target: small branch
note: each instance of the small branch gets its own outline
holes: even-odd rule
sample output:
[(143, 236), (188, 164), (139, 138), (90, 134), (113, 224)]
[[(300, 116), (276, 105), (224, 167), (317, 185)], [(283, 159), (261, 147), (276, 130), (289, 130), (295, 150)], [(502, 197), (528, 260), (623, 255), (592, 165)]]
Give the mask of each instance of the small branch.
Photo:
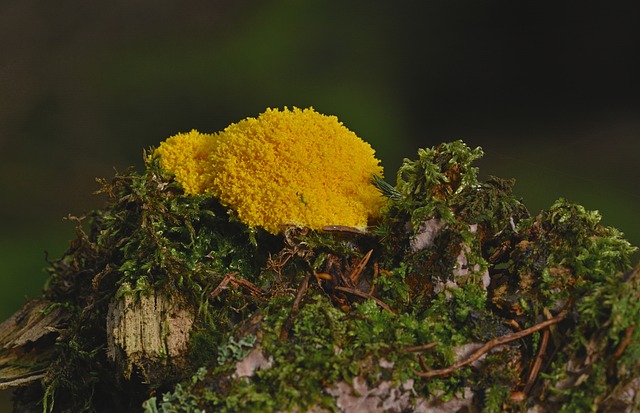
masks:
[(292, 308), (291, 316), (295, 316), (299, 310), (299, 306), (303, 296), (308, 288), (309, 281), (311, 276), (310, 272), (309, 274), (307, 274), (299, 288), (297, 292), (296, 297), (293, 303)]
[(523, 391), (525, 395), (529, 393), (534, 384), (542, 364), (542, 360), (547, 349), (550, 332), (549, 332), (548, 328), (542, 332), (542, 337), (539, 345), (539, 349), (535, 359), (531, 367), (527, 380), (526, 384)]
[(420, 354), (418, 354), (418, 361), (423, 371), (430, 371), (430, 369), (426, 362), (425, 363), (424, 357)]
[(311, 277), (311, 273), (308, 273), (299, 287), (296, 294), (296, 297), (293, 302), (291, 311), (289, 315), (282, 325), (280, 331), (280, 340), (286, 340), (289, 334), (289, 330), (291, 326), (293, 321), (292, 321), (299, 311), (301, 301), (305, 294), (308, 289), (309, 282)]
[(254, 284), (249, 281), (245, 279), (234, 277), (240, 272), (233, 272), (225, 275), (223, 279), (217, 287), (211, 292), (210, 297), (214, 298), (218, 295), (230, 284), (236, 288), (240, 287), (246, 290), (251, 296), (256, 297), (260, 297), (264, 296), (265, 292)]
[(396, 311), (379, 299), (373, 296), (368, 293), (362, 291), (355, 288), (351, 288), (339, 286), (335, 287), (334, 286), (334, 290), (342, 291), (351, 294), (367, 299), (371, 299), (375, 301), (380, 307), (396, 315)]
[(429, 350), (435, 347), (441, 343), (437, 342), (433, 342), (426, 344), (413, 346), (409, 346), (402, 349), (401, 350), (402, 352), (411, 353), (415, 353), (424, 351)]
[(232, 273), (226, 274), (222, 280), (216, 288), (211, 292), (210, 297), (210, 298), (214, 298), (220, 294), (227, 286), (231, 280), (231, 279), (235, 277), (235, 275), (239, 274), (239, 272), (236, 272)]
[(354, 285), (357, 285), (359, 277), (364, 269), (370, 258), (373, 252), (372, 248), (362, 259), (356, 267), (351, 273), (349, 277), (353, 281)]
[(240, 278), (240, 279), (233, 277), (231, 280), (232, 285), (237, 288), (239, 286), (243, 288), (248, 291), (249, 295), (256, 297), (263, 297), (265, 293), (262, 289), (257, 286), (249, 281), (245, 279)]
[(625, 335), (617, 349), (614, 354), (612, 361), (616, 361), (619, 357), (620, 358), (632, 340), (633, 333), (637, 325), (633, 324), (625, 330)]
[(372, 296), (375, 290), (375, 282), (379, 274), (379, 265), (377, 261), (373, 263), (373, 274), (372, 281), (370, 285), (369, 294)]
[(448, 375), (461, 368), (473, 363), (493, 348), (519, 339), (558, 323), (564, 319), (569, 314), (569, 307), (567, 307), (557, 315), (557, 316), (521, 331), (498, 337), (486, 343), (472, 354), (466, 359), (446, 368), (421, 372), (415, 371), (418, 376), (425, 378)]

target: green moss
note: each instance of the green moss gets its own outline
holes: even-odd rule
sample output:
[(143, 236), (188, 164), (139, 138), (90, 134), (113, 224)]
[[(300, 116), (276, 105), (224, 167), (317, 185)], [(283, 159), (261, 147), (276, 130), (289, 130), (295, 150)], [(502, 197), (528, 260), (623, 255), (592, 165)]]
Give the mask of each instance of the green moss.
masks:
[[(187, 196), (154, 159), (148, 159), (144, 174), (126, 171), (102, 187), (109, 198), (107, 207), (78, 220), (77, 236), (68, 252), (52, 265), (46, 296), (74, 314), (57, 352), (57, 358), (46, 379), (45, 408), (50, 411), (136, 411), (144, 400), (146, 412), (303, 410), (315, 406), (338, 412), (336, 397), (330, 395), (340, 382), (353, 385), (356, 378), (371, 388), (387, 384), (399, 388), (411, 382), (407, 408), (426, 400), (451, 401), (470, 388), (483, 411), (521, 411), (527, 403), (561, 411), (576, 411), (600, 403), (636, 377), (640, 367), (639, 321), (640, 307), (640, 271), (630, 272), (630, 256), (635, 250), (617, 230), (601, 225), (599, 215), (563, 199), (533, 217), (512, 191), (514, 181), (493, 177), (481, 182), (472, 163), (483, 154), (459, 141), (419, 151), (417, 161), (405, 160), (394, 188), (377, 177), (373, 181), (390, 200), (376, 227), (366, 234), (343, 227), (324, 232), (292, 227), (279, 237), (245, 227), (213, 197)], [(125, 284), (134, 298), (157, 290), (178, 298), (193, 310), (194, 322), (185, 365), (170, 370), (163, 379), (147, 384), (141, 374), (128, 381), (114, 374), (113, 362), (105, 357), (107, 307)], [(451, 367), (468, 356), (469, 350), (529, 328), (559, 314), (566, 307), (570, 314), (559, 323), (502, 345), (474, 363)], [(236, 366), (257, 351), (267, 361), (249, 377), (237, 377)], [(540, 350), (546, 362), (531, 382), (528, 376)], [(446, 373), (427, 378), (420, 373), (449, 368)], [(520, 402), (511, 395), (526, 390), (527, 400)]]

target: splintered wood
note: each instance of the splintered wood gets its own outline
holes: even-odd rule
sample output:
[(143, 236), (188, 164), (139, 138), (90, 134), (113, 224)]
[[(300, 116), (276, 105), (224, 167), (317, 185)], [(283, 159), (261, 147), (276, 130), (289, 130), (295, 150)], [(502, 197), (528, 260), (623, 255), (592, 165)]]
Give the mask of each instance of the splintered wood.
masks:
[[(165, 373), (167, 365), (177, 367), (183, 363), (189, 340), (189, 336), (193, 323), (193, 313), (177, 303), (165, 294), (160, 292), (150, 291), (148, 295), (125, 294), (110, 303), (107, 318), (108, 357), (117, 363), (126, 378), (130, 378), (132, 372), (136, 370), (144, 378), (151, 381)], [(122, 288), (130, 289), (126, 284)]]
[(0, 325), (0, 389), (4, 389), (28, 384), (44, 377), (53, 352), (53, 343), (58, 337), (65, 323), (69, 320), (69, 315), (62, 306), (52, 306), (52, 302), (42, 299), (38, 299), (29, 302), (11, 317)]

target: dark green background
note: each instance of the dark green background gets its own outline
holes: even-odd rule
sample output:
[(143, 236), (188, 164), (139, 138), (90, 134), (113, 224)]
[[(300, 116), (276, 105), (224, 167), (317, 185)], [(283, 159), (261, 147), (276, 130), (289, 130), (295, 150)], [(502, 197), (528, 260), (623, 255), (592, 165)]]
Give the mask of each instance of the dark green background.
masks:
[(104, 2), (9, 0), (0, 5), (0, 286), (0, 317), (6, 318), (30, 297), (37, 296), (46, 278), (45, 250), (56, 259), (74, 236), (73, 226), (61, 218), (102, 206), (104, 199), (90, 195), (97, 188), (94, 177), (113, 177), (113, 167), (141, 166), (142, 150), (182, 130), (216, 131), (242, 118), (257, 115), (268, 107), (313, 106), (320, 112), (335, 115), (376, 149), (391, 182), (403, 157), (414, 157), (416, 149), (455, 139), (482, 146), (487, 154), (480, 164), (482, 174), (517, 178), (516, 191), (534, 213), (562, 196), (602, 212), (605, 223), (621, 228), (635, 245), (640, 244), (640, 226), (636, 223), (640, 204), (640, 107), (638, 6), (614, 1), (593, 5), (582, 2), (444, 1), (403, 2), (349, 1), (196, 1), (183, 4), (150, 0)]
[(97, 188), (94, 177), (112, 177), (114, 167), (141, 166), (142, 150), (177, 132), (190, 130), (215, 131), (244, 117), (256, 115), (268, 107), (313, 106), (320, 112), (338, 115), (341, 120), (376, 149), (391, 180), (403, 157), (414, 157), (416, 148), (458, 138), (486, 149), (480, 172), (518, 179), (516, 189), (533, 212), (545, 207), (561, 195), (601, 211), (606, 223), (620, 227), (634, 243), (640, 244), (640, 229), (635, 220), (640, 202), (638, 163), (640, 156), (640, 127), (638, 63), (640, 27), (636, 24), (634, 6), (613, 3), (590, 9), (582, 3), (555, 3), (553, 8), (515, 2), (422, 2), (410, 5), (387, 2), (289, 1), (192, 2), (177, 8), (169, 2), (124, 1), (112, 3), (9, 1), (0, 6), (1, 39), (0, 93), (0, 283), (0, 316), (5, 317), (24, 303), (24, 296), (36, 296), (45, 278), (45, 251), (55, 258), (63, 252), (73, 234), (73, 225), (61, 221), (67, 213), (78, 214), (100, 206), (104, 200), (90, 194)]

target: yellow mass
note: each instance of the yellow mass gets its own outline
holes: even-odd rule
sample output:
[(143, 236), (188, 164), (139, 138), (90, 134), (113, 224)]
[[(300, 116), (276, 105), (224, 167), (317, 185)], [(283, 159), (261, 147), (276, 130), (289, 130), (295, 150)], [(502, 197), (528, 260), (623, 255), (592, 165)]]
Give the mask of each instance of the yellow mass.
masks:
[(376, 217), (385, 201), (377, 189), (370, 181), (374, 175), (382, 176), (383, 171), (372, 147), (347, 128), (334, 116), (322, 115), (311, 108), (285, 110), (268, 109), (256, 118), (248, 118), (227, 127), (224, 131), (213, 134), (203, 134), (196, 131), (176, 135), (161, 143), (155, 152), (159, 156), (163, 168), (173, 173), (187, 195), (207, 193), (216, 197), (224, 205), (234, 210), (239, 219), (251, 227), (259, 226), (274, 234), (291, 225), (320, 229), (325, 226), (336, 225), (365, 228), (369, 218)]

